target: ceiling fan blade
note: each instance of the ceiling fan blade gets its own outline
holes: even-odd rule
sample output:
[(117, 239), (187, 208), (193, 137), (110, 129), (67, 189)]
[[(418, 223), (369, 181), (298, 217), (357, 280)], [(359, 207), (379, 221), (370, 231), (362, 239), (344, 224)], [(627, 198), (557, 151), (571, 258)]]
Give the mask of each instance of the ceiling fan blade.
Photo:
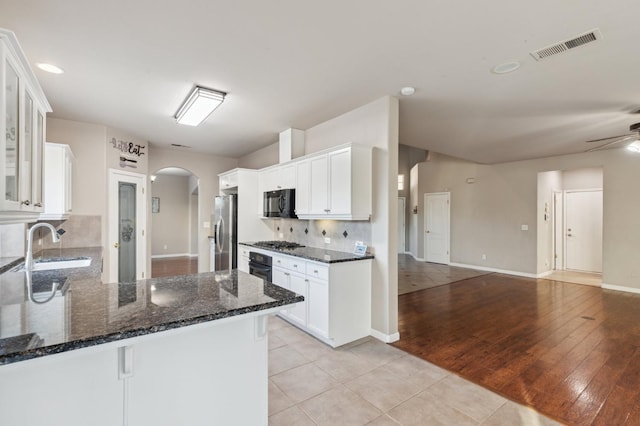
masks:
[(635, 133), (628, 133), (626, 134), (609, 137), (604, 138), (585, 141), (585, 143), (592, 143), (605, 141), (613, 139), (623, 138), (624, 137), (636, 135)]

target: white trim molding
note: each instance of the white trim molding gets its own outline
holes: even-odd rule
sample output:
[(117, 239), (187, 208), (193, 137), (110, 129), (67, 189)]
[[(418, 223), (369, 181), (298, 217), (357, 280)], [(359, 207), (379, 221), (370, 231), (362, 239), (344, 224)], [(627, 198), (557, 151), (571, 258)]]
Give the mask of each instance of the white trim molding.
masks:
[(475, 265), (471, 265), (453, 262), (448, 265), (463, 268), (473, 269), (483, 271), (499, 273), (517, 276), (535, 279), (539, 277), (537, 274), (528, 273), (516, 271), (506, 270), (495, 268), (481, 266)]
[(617, 291), (640, 294), (640, 288), (621, 286), (602, 283), (601, 287), (604, 289), (612, 290)]
[(544, 278), (550, 275), (555, 271), (552, 270), (551, 270), (537, 274), (536, 278)]
[(174, 254), (152, 255), (151, 258), (153, 259), (164, 258), (183, 257), (195, 257), (189, 253), (176, 253)]
[(414, 260), (418, 261), (425, 262), (425, 259), (423, 258), (419, 258), (415, 256), (412, 252), (408, 251), (404, 253), (407, 254), (408, 254), (412, 256)]
[(391, 343), (396, 342), (400, 340), (400, 336), (398, 332), (391, 334), (386, 334), (374, 329), (371, 329), (370, 334), (373, 337), (385, 343)]

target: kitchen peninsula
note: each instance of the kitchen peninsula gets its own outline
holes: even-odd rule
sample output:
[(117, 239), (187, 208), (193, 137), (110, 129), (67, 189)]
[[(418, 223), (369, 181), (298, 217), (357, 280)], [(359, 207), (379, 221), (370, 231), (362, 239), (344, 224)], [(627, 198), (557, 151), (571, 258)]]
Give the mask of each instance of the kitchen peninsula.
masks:
[[(101, 249), (68, 249), (63, 257), (88, 256), (92, 258), (90, 267), (31, 272), (29, 287), (24, 270), (0, 274), (0, 424), (15, 425), (117, 425), (154, 425), (267, 424), (267, 317), (286, 306), (302, 301), (303, 297), (244, 272), (211, 273), (143, 280), (134, 283), (104, 284), (100, 283)], [(50, 255), (60, 257), (60, 250), (53, 250)]]

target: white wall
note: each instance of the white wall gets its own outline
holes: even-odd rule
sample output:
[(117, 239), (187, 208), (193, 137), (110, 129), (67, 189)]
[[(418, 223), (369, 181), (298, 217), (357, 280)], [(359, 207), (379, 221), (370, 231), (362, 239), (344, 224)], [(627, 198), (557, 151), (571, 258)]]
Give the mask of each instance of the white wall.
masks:
[(159, 213), (151, 213), (151, 228), (154, 232), (150, 232), (151, 240), (151, 256), (185, 255), (190, 253), (190, 210), (191, 196), (188, 191), (189, 177), (172, 175), (157, 174), (156, 179), (151, 185), (151, 196), (160, 198)]
[[(432, 160), (418, 165), (420, 193), (450, 190), (452, 194), (451, 206), (452, 222), (451, 261), (471, 265), (477, 265), (535, 275), (538, 270), (537, 230), (538, 226), (538, 173), (557, 170), (596, 169), (601, 167), (603, 171), (604, 210), (603, 229), (603, 284), (640, 289), (640, 235), (640, 231), (631, 225), (640, 214), (640, 193), (635, 186), (640, 179), (640, 158), (622, 149), (616, 149), (590, 153), (578, 154), (507, 163), (489, 166), (472, 163), (444, 156), (432, 154)], [(465, 184), (466, 177), (476, 177), (476, 183), (472, 185)], [(529, 224), (529, 231), (520, 231), (520, 224)], [(487, 260), (483, 262), (480, 256), (487, 253)], [(414, 230), (420, 238), (421, 233)]]
[(397, 318), (397, 202), (398, 138), (398, 99), (390, 97), (384, 97), (379, 99), (305, 131), (305, 155), (338, 145), (350, 142), (374, 147), (373, 152), (373, 216), (371, 222), (372, 246), (375, 253), (372, 277), (372, 329), (389, 338), (397, 338), (398, 327)]
[[(150, 150), (149, 165), (149, 172), (154, 173), (162, 168), (171, 167), (179, 167), (189, 171), (198, 177), (199, 181), (198, 194), (198, 213), (199, 217), (198, 232), (198, 272), (209, 272), (209, 244), (208, 237), (211, 233), (211, 228), (204, 228), (204, 222), (210, 222), (213, 210), (214, 197), (219, 193), (219, 185), (218, 174), (237, 167), (237, 159), (221, 157), (179, 149), (160, 148), (152, 145)], [(148, 203), (150, 212), (151, 200), (149, 195)], [(150, 259), (147, 270), (151, 270)]]
[(279, 160), (279, 142), (275, 142), (263, 148), (253, 152), (238, 159), (238, 167), (250, 169), (259, 169), (273, 165), (278, 164)]

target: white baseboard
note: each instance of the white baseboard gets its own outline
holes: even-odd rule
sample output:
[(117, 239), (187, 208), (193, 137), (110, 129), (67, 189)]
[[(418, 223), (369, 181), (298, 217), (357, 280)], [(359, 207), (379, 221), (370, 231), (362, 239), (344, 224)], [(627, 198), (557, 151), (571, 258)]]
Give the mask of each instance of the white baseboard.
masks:
[(546, 277), (550, 275), (555, 271), (552, 270), (550, 270), (545, 272), (537, 274), (536, 278), (542, 278)]
[(601, 287), (604, 289), (633, 293), (640, 294), (640, 288), (621, 286), (602, 283)]
[(194, 253), (196, 254), (189, 254), (189, 257), (194, 258), (198, 258), (199, 254), (198, 256), (198, 253)]
[(459, 263), (452, 262), (448, 264), (451, 266), (472, 269), (483, 271), (499, 273), (517, 276), (529, 278), (538, 278), (538, 274), (534, 274), (517, 271), (507, 270), (495, 268), (487, 267), (476, 265), (471, 265)]
[(394, 333), (390, 335), (378, 331), (374, 329), (371, 329), (370, 334), (373, 337), (385, 343), (392, 343), (400, 340), (400, 337), (399, 332)]
[(420, 261), (424, 262), (425, 260), (426, 259), (416, 257), (412, 252), (405, 252), (405, 254), (408, 254), (412, 256), (416, 261)]
[(162, 258), (181, 257), (191, 257), (191, 254), (187, 253), (176, 253), (174, 254), (170, 254), (156, 255), (152, 255), (151, 258), (153, 259)]

